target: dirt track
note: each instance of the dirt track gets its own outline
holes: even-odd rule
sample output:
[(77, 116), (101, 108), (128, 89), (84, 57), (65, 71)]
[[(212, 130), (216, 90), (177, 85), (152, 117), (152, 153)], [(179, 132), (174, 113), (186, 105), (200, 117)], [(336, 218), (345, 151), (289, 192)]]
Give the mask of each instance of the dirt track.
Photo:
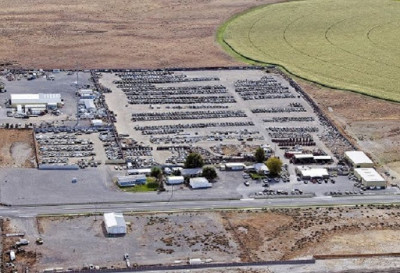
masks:
[(34, 167), (36, 163), (35, 164), (34, 145), (33, 138), (31, 130), (18, 130), (16, 129), (12, 130), (0, 129), (0, 167)]

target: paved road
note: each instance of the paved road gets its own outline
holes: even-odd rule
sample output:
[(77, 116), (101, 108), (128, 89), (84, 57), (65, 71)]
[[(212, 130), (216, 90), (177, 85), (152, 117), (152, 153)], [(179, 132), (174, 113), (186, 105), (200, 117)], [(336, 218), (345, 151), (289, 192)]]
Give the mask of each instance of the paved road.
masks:
[(385, 204), (400, 203), (400, 196), (391, 195), (393, 196), (365, 196), (341, 197), (331, 198), (327, 197), (305, 198), (267, 199), (252, 199), (230, 200), (216, 200), (163, 202), (143, 202), (139, 203), (135, 202), (111, 203), (84, 204), (66, 205), (57, 205), (51, 206), (47, 205), (31, 206), (20, 206), (0, 207), (0, 216), (7, 217), (34, 217), (40, 214), (60, 214), (91, 213), (96, 212), (100, 213), (113, 211), (124, 212), (157, 211), (201, 210), (206, 209), (252, 208), (274, 207), (287, 206), (285, 207), (295, 206), (317, 206), (340, 205), (352, 205), (359, 204), (380, 203)]

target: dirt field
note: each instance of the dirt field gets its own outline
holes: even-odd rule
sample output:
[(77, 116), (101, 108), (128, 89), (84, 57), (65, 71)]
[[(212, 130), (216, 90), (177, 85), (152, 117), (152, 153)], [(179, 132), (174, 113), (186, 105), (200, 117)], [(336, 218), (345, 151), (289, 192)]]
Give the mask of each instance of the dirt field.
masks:
[(220, 24), (234, 14), (256, 5), (280, 1), (278, 0), (219, 0), (215, 1), (203, 0), (183, 0), (111, 1), (103, 0), (82, 2), (78, 0), (67, 1), (53, 0), (47, 1), (1, 0), (2, 10), (0, 14), (0, 61), (4, 63), (15, 63), (23, 67), (52, 68), (115, 68), (129, 67), (144, 68), (229, 65), (238, 64), (224, 53), (215, 41), (216, 30)]
[(34, 145), (33, 138), (31, 130), (20, 130), (0, 129), (0, 167), (35, 167), (36, 163), (34, 152)]
[[(110, 238), (105, 235), (102, 216), (80, 217), (63, 217), (41, 218), (37, 221), (33, 218), (11, 219), (9, 232), (26, 232), (25, 238), (32, 242), (40, 235), (45, 243), (41, 245), (31, 244), (25, 247), (26, 253), (36, 253), (36, 264), (32, 269), (41, 269), (58, 267), (78, 269), (91, 264), (101, 267), (124, 267), (123, 254), (128, 252), (131, 256), (131, 263), (144, 264), (164, 264), (185, 263), (191, 258), (210, 259), (214, 262), (262, 261), (307, 258), (317, 254), (351, 254), (400, 253), (400, 207), (389, 206), (367, 207), (314, 208), (292, 209), (274, 209), (263, 211), (236, 211), (142, 214), (126, 215), (125, 219), (129, 224), (128, 233), (122, 237)], [(10, 247), (6, 244), (5, 251)]]

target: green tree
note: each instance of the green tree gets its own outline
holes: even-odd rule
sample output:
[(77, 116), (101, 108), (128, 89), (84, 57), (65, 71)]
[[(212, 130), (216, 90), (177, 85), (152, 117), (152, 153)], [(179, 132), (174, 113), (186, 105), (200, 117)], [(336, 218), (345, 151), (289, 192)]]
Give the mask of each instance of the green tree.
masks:
[(165, 189), (163, 181), (163, 174), (162, 170), (158, 167), (153, 167), (151, 170), (151, 176), (156, 178), (156, 179), (158, 186), (158, 190), (160, 191), (164, 191)]
[(201, 155), (197, 153), (190, 153), (187, 157), (184, 165), (186, 169), (187, 168), (199, 168), (203, 167), (204, 163), (204, 161)]
[(217, 178), (217, 173), (214, 167), (206, 166), (208, 167), (204, 167), (202, 171), (202, 176), (208, 179), (209, 180), (215, 180), (213, 179)]
[(262, 147), (258, 147), (257, 150), (256, 150), (254, 155), (257, 163), (261, 163), (265, 161), (266, 158), (264, 149)]
[(151, 176), (156, 178), (156, 179), (160, 177), (161, 175), (162, 177), (162, 172), (161, 168), (157, 167), (153, 167), (151, 170), (151, 174), (150, 174)]
[(269, 170), (270, 174), (275, 176), (280, 174), (280, 173), (282, 169), (282, 162), (279, 158), (275, 157), (270, 157), (266, 162), (266, 164)]

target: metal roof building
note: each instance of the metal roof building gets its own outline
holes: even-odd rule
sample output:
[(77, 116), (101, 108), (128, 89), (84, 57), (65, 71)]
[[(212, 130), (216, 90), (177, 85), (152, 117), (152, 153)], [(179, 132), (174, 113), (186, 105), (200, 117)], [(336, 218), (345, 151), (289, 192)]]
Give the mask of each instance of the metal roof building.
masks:
[(126, 223), (122, 214), (123, 213), (117, 213), (111, 212), (113, 213), (104, 213), (104, 222), (106, 230), (109, 235), (121, 235), (126, 234)]
[(212, 185), (206, 178), (202, 177), (197, 177), (195, 178), (190, 178), (190, 183), (189, 183), (192, 189), (198, 189), (211, 188), (212, 186)]
[(346, 151), (344, 157), (345, 155), (346, 160), (355, 168), (369, 168), (374, 166), (374, 164), (373, 162), (364, 152), (360, 151)]
[(354, 171), (355, 176), (359, 178), (364, 186), (367, 187), (386, 187), (386, 182), (384, 178), (373, 168), (355, 168)]
[(39, 104), (46, 105), (50, 103), (54, 104), (60, 104), (62, 103), (60, 94), (52, 94), (39, 93), (35, 94), (11, 94), (11, 106), (16, 107), (19, 105), (24, 106), (28, 104), (29, 105)]
[(144, 175), (130, 175), (128, 176), (118, 176), (116, 177), (117, 183), (120, 187), (126, 187), (138, 185), (142, 185), (146, 183), (146, 176)]
[(182, 176), (171, 176), (167, 177), (167, 179), (166, 184), (171, 185), (175, 185), (184, 183), (184, 177)]
[(304, 179), (309, 180), (307, 179), (324, 178), (328, 178), (329, 176), (328, 170), (325, 168), (311, 168), (300, 166), (301, 167), (296, 167), (296, 173), (298, 174)]

